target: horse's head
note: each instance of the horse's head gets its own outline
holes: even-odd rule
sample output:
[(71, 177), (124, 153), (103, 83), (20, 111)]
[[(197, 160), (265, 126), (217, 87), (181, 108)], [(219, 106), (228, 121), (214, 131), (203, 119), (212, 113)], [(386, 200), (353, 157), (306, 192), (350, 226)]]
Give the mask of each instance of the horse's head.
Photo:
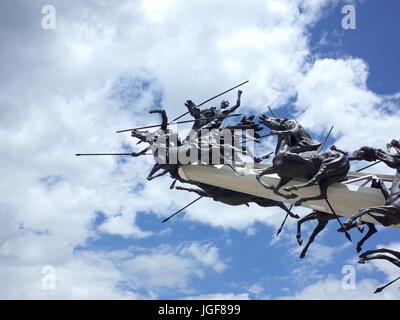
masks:
[(260, 123), (264, 125), (270, 129), (273, 130), (281, 131), (282, 130), (287, 130), (285, 123), (288, 119), (284, 118), (279, 118), (269, 117), (266, 115), (262, 115), (260, 116), (259, 117)]
[(146, 142), (147, 141), (147, 137), (149, 133), (149, 131), (142, 131), (134, 129), (135, 130), (131, 130), (131, 136), (138, 139), (142, 142)]
[(376, 161), (375, 149), (367, 146), (365, 146), (353, 152), (352, 156), (348, 158), (350, 159), (348, 160), (361, 160), (372, 161)]
[(146, 130), (144, 131), (136, 130), (132, 130), (131, 132), (131, 136), (140, 140), (140, 142), (148, 142), (149, 144), (153, 144), (157, 141), (158, 141), (161, 136), (165, 136), (165, 132), (161, 129), (159, 129), (154, 132), (150, 132)]

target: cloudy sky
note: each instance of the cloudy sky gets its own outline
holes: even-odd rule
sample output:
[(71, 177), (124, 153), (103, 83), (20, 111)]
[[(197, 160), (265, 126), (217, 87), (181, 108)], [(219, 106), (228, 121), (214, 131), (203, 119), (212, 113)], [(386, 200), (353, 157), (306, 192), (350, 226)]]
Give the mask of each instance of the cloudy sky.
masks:
[[(376, 287), (398, 276), (400, 271), (385, 262), (357, 264), (356, 247), (335, 231), (338, 225), (334, 220), (317, 239), (305, 259), (298, 259), (300, 249), (295, 240), (295, 221), (290, 221), (278, 239), (275, 234), (285, 214), (275, 208), (229, 207), (205, 198), (166, 224), (160, 224), (161, 220), (194, 199), (196, 195), (169, 189), (170, 178), (165, 177), (144, 183), (152, 164), (149, 158), (73, 157), (76, 152), (120, 152), (140, 149), (128, 134), (116, 134), (115, 130), (156, 123), (160, 120), (147, 112), (153, 108), (165, 108), (172, 119), (185, 111), (184, 100), (191, 99), (198, 103), (240, 82), (251, 80), (243, 89), (241, 113), (261, 114), (269, 104), (279, 114), (298, 119), (318, 139), (322, 139), (331, 126), (336, 126), (328, 143), (349, 151), (364, 145), (383, 147), (393, 138), (399, 138), (400, 110), (398, 20), (400, 5), (397, 0), (350, 2), (356, 7), (356, 30), (342, 29), (342, 8), (349, 1), (329, 0), (165, 0), (77, 1), (1, 0), (0, 5), (0, 135), (1, 160), (0, 237), (0, 299), (194, 299), (198, 298), (239, 299), (371, 299), (400, 299), (398, 284), (378, 295), (372, 294)], [(378, 233), (365, 244), (365, 250), (382, 246), (400, 249), (397, 230), (380, 228)], [(43, 29), (43, 6), (51, 4), (56, 10), (56, 29)], [(349, 269), (355, 272), (355, 287), (349, 289), (341, 283)], [(313, 222), (303, 227), (305, 240), (313, 227)], [(373, 171), (393, 173), (384, 166), (375, 166)], [(265, 150), (274, 146), (272, 139), (263, 143)], [(223, 97), (233, 102), (237, 93), (233, 92)], [(362, 235), (357, 231), (351, 231), (355, 243)], [(301, 208), (296, 210), (301, 216), (309, 213)]]

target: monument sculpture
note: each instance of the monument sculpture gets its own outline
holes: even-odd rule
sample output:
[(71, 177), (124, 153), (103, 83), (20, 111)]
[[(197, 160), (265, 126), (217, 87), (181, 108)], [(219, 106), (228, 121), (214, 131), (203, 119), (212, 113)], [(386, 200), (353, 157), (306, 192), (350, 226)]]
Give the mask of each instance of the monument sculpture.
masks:
[[(238, 90), (236, 104), (229, 109), (229, 101), (223, 100), (219, 107), (199, 108), (204, 104), (248, 82), (246, 81), (211, 98), (198, 105), (188, 99), (185, 104), (188, 111), (170, 122), (164, 109), (149, 110), (150, 114), (159, 114), (162, 120), (160, 124), (151, 126), (120, 130), (116, 132), (130, 132), (132, 137), (138, 140), (137, 144), (144, 143), (149, 144), (140, 152), (120, 153), (75, 154), (79, 156), (99, 155), (136, 156), (152, 155), (155, 163), (147, 177), (148, 181), (168, 174), (173, 179), (169, 188), (196, 193), (199, 197), (164, 220), (165, 222), (194, 203), (202, 198), (209, 198), (227, 205), (236, 206), (254, 203), (262, 207), (279, 207), (287, 214), (277, 234), (281, 232), (284, 224), (289, 216), (298, 219), (298, 215), (291, 212), (293, 205), (311, 207), (310, 203), (320, 200), (325, 202), (329, 206), (316, 209), (297, 221), (297, 243), (302, 246), (301, 226), (305, 221), (317, 220), (318, 224), (312, 232), (307, 243), (302, 250), (299, 258), (304, 258), (310, 246), (329, 221), (335, 219), (341, 224), (337, 231), (345, 233), (346, 237), (351, 241), (348, 230), (356, 228), (361, 232), (367, 224), (368, 230), (356, 246), (356, 252), (361, 252), (365, 241), (377, 232), (375, 223), (392, 227), (400, 224), (400, 140), (393, 140), (387, 144), (386, 151), (372, 147), (365, 146), (353, 152), (351, 156), (334, 145), (324, 152), (323, 147), (330, 133), (322, 144), (314, 139), (297, 120), (276, 117), (271, 108), (272, 118), (264, 114), (259, 116), (259, 121), (255, 121), (256, 115), (235, 114), (241, 103), (242, 91)], [(346, 184), (360, 182), (367, 179), (363, 186), (369, 181), (371, 190), (379, 191), (385, 200), (382, 205), (360, 208), (358, 213), (344, 212), (337, 214), (329, 200), (329, 189), (335, 185), (341, 186), (342, 190), (346, 190)], [(221, 170), (228, 166), (232, 179), (251, 185), (252, 190), (244, 188), (240, 189), (225, 183), (226, 188), (214, 181), (207, 182), (187, 178), (181, 170), (189, 166), (212, 167)], [(374, 250), (367, 250), (359, 256), (359, 262), (364, 263), (369, 260), (384, 259), (400, 267), (400, 252), (382, 248)], [(396, 170), (390, 189), (385, 186), (385, 181), (378, 174), (360, 175), (360, 171), (381, 162)], [(277, 141), (275, 150), (257, 158), (247, 146), (248, 143), (260, 143), (262, 138), (276, 135)], [(180, 123), (193, 123), (191, 132), (182, 140), (179, 135), (170, 125)], [(291, 192), (312, 186), (319, 186), (319, 195), (301, 197)], [(374, 162), (368, 166), (350, 174), (350, 161), (361, 161)], [(266, 183), (263, 176), (271, 177), (278, 175), (279, 181), (275, 184)], [(248, 156), (254, 163), (250, 169), (242, 170), (242, 167), (249, 165), (240, 156)], [(273, 152), (272, 165), (261, 165), (262, 161), (269, 158)], [(226, 118), (234, 119), (241, 115), (241, 120), (226, 125)], [(389, 285), (400, 279), (400, 277), (377, 289), (375, 293), (380, 292)], [(343, 224), (338, 218), (355, 213)], [(188, 114), (192, 116), (192, 120), (176, 121)], [(196, 188), (176, 186), (177, 181), (186, 185), (190, 184)], [(302, 181), (307, 182), (287, 185), (290, 181)], [(261, 135), (261, 131), (269, 129), (269, 134)], [(156, 127), (156, 131), (145, 130)], [(396, 150), (395, 154), (391, 154), (391, 149)], [(285, 203), (291, 203), (289, 209)], [(286, 193), (280, 191), (282, 187)], [(256, 185), (260, 190), (256, 191)]]

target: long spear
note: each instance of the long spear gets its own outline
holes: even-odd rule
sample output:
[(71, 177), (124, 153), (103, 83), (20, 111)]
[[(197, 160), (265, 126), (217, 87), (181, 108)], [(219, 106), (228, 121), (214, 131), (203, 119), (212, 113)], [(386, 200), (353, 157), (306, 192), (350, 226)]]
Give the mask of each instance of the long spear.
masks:
[(194, 200), (187, 205), (176, 212), (168, 217), (161, 222), (164, 223), (166, 222), (174, 216), (181, 212), (194, 203), (202, 198), (204, 196), (200, 196)]
[[(159, 127), (163, 125), (161, 124), (157, 124), (159, 125), (153, 125), (135, 128), (127, 129), (116, 131), (118, 133), (136, 130), (152, 128)], [(209, 120), (225, 118), (237, 116), (242, 116), (242, 114), (234, 114), (230, 115), (227, 115), (217, 116), (200, 119), (201, 120)], [(173, 122), (167, 123), (170, 124), (177, 124), (188, 123), (198, 121), (198, 119), (191, 119), (193, 120), (189, 120)]]
[[(243, 85), (248, 82), (250, 81), (248, 80), (244, 82), (229, 89), (207, 100), (198, 105), (197, 107), (199, 107), (212, 100), (230, 91)], [(183, 117), (189, 113), (189, 110), (178, 117), (172, 120), (172, 122), (176, 121)]]
[[(99, 156), (106, 155), (119, 156), (123, 155), (132, 156), (135, 154), (133, 153), (82, 153), (84, 154), (77, 153), (79, 154), (75, 154), (75, 156)], [(150, 155), (152, 154), (147, 154), (145, 153), (141, 155)]]
[(334, 210), (327, 197), (325, 200), (329, 207), (332, 213), (335, 217), (341, 227), (342, 230), (344, 230), (345, 235), (347, 239), (351, 242), (351, 237), (350, 235), (344, 227), (338, 216)]
[(270, 107), (269, 105), (268, 107), (269, 111), (270, 111), (274, 118), (276, 118), (276, 115), (275, 114)]
[(375, 294), (380, 292), (393, 283), (399, 280), (400, 278), (400, 277), (398, 277), (387, 284), (376, 289), (374, 293)]
[(319, 148), (321, 150), (321, 152), (330, 135), (334, 127), (333, 125), (332, 125), (329, 131), (322, 144)]
[(380, 159), (379, 161), (377, 161), (360, 169), (356, 170), (356, 172), (359, 172), (373, 166), (382, 162)]
[[(276, 234), (277, 237), (281, 232), (287, 219), (289, 215), (289, 213), (287, 213), (281, 225)], [(293, 206), (293, 205), (292, 203), (289, 209), (290, 212), (291, 210)]]

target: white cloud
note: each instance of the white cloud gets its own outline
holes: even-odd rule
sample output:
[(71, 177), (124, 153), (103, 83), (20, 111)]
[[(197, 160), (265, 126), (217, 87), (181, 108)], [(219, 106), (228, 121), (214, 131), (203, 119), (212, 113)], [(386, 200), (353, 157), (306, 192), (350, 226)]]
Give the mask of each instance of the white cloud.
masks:
[(212, 267), (216, 272), (221, 272), (225, 270), (227, 266), (223, 263), (218, 260), (220, 260), (217, 248), (206, 244), (201, 246), (199, 243), (193, 243), (189, 246), (184, 248), (182, 251), (184, 254), (188, 254), (192, 256), (197, 260), (206, 266)]
[[(398, 284), (394, 284), (386, 288), (378, 294), (373, 293), (379, 287), (393, 280), (399, 276), (399, 268), (387, 261), (383, 260), (372, 260), (365, 263), (367, 264), (355, 264), (355, 279), (355, 287), (349, 289), (342, 285), (343, 279), (337, 278), (331, 275), (325, 276), (319, 275), (316, 277), (317, 281), (306, 286), (301, 290), (290, 296), (279, 297), (279, 299), (321, 299), (344, 300), (348, 299), (352, 300), (371, 299), (385, 299), (396, 300), (400, 298), (400, 293), (398, 289)], [(381, 283), (366, 276), (370, 276), (373, 271), (382, 272), (386, 274), (386, 283)], [(392, 244), (378, 246), (378, 248), (383, 247), (398, 251), (400, 248), (400, 243), (390, 243)], [(299, 275), (304, 273), (300, 271)], [(308, 281), (312, 278), (308, 277)]]
[[(333, 247), (324, 245), (319, 243), (316, 241), (311, 244), (308, 250), (304, 259), (307, 259), (307, 263), (321, 266), (333, 262), (335, 254), (337, 254), (350, 246), (351, 246), (350, 242), (346, 242), (342, 245)], [(302, 247), (293, 248), (290, 253), (298, 257), (303, 249), (305, 244), (307, 243), (308, 239), (305, 239)]]
[(361, 147), (360, 143), (383, 148), (392, 139), (398, 135), (398, 123), (400, 119), (400, 113), (398, 107), (400, 102), (395, 94), (390, 98), (392, 105), (397, 105), (396, 109), (392, 107), (392, 113), (387, 113), (383, 105), (387, 100), (387, 96), (380, 96), (367, 89), (368, 67), (362, 59), (347, 58), (349, 59), (327, 59), (317, 60), (306, 74), (298, 87), (298, 99), (296, 104), (300, 114), (299, 121), (315, 132), (322, 134), (328, 131), (331, 125), (335, 126), (332, 134), (337, 140), (335, 145), (350, 152)]
[(373, 293), (378, 285), (376, 281), (370, 280), (363, 280), (357, 283), (356, 289), (342, 289), (342, 281), (331, 277), (331, 278), (320, 281), (306, 287), (301, 291), (292, 296), (282, 296), (277, 299), (291, 299), (314, 300), (356, 300), (379, 299), (399, 299), (400, 296), (398, 288), (389, 288), (381, 293), (373, 295)]
[(256, 295), (257, 296), (264, 291), (264, 288), (259, 284), (256, 283), (252, 285), (248, 288), (249, 293), (252, 293)]
[(68, 260), (61, 263), (53, 260), (55, 273), (55, 285), (54, 289), (47, 289), (44, 285), (46, 274), (42, 272), (42, 265), (29, 262), (22, 265), (11, 260), (7, 262), (3, 258), (0, 268), (2, 276), (0, 293), (1, 299), (128, 299), (149, 298), (149, 295), (139, 295), (127, 290), (122, 290), (118, 289), (117, 284), (125, 280), (123, 274), (115, 268), (112, 262), (110, 262), (104, 254), (88, 253), (83, 252), (75, 254), (73, 259), (69, 258)]
[(123, 262), (123, 268), (129, 279), (136, 287), (145, 288), (168, 288), (182, 290), (187, 290), (192, 278), (203, 278), (206, 272), (214, 271), (220, 273), (226, 269), (227, 265), (221, 261), (217, 248), (209, 244), (202, 244), (197, 242), (193, 242), (176, 248), (165, 246), (137, 255)]
[(148, 287), (152, 287), (183, 288), (187, 286), (191, 276), (203, 277), (203, 274), (200, 270), (196, 270), (189, 260), (170, 254), (154, 254), (152, 255), (142, 255), (128, 261), (124, 264), (127, 270), (134, 278), (134, 281), (139, 281)]

